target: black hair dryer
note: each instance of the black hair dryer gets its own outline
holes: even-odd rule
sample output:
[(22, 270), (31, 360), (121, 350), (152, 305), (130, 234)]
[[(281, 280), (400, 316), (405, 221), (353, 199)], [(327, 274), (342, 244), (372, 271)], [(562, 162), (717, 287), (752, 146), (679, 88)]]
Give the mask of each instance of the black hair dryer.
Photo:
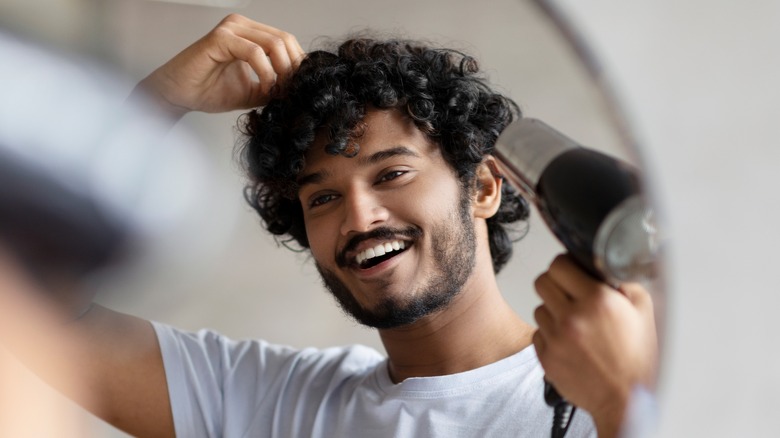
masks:
[(653, 278), (658, 254), (657, 234), (653, 214), (642, 192), (637, 171), (629, 165), (605, 154), (582, 146), (539, 120), (524, 118), (511, 123), (498, 138), (495, 153), (504, 176), (536, 205), (545, 221), (555, 235), (581, 266), (595, 277), (614, 285)]
[[(593, 276), (614, 286), (624, 282), (648, 280), (654, 277), (659, 247), (653, 213), (644, 196), (636, 170), (627, 164), (605, 154), (584, 147), (539, 120), (524, 118), (512, 123), (503, 131), (497, 141), (495, 154), (504, 177), (530, 199), (537, 207), (548, 226), (576, 261)], [(552, 436), (563, 436), (575, 409), (563, 400), (551, 385), (545, 384), (545, 401), (556, 409)]]

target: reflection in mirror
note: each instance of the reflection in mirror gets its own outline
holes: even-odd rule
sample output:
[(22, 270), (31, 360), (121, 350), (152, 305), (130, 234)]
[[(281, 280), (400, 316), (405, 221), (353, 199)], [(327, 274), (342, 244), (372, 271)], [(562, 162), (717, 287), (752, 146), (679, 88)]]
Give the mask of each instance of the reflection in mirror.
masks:
[[(599, 149), (636, 165), (637, 158), (613, 120), (610, 106), (562, 35), (536, 6), (530, 2), (509, 0), (495, 3), (488, 11), (476, 5), (459, 4), (457, 9), (434, 1), (421, 5), (411, 1), (388, 5), (359, 2), (341, 2), (338, 6), (303, 3), (299, 8), (307, 14), (289, 13), (297, 8), (288, 5), (253, 2), (239, 13), (295, 33), (305, 50), (317, 46), (323, 36), (337, 38), (351, 31), (367, 28), (435, 41), (443, 46), (459, 48), (475, 56), (497, 89), (516, 100), (525, 115), (543, 120), (586, 146)], [(187, 306), (204, 305), (205, 312), (171, 309), (184, 327), (218, 326), (236, 336), (258, 335), (257, 328), (267, 336), (295, 345), (330, 345), (334, 338), (380, 346), (373, 332), (356, 327), (341, 316), (327, 295), (311, 293), (321, 288), (317, 274), (305, 257), (279, 251), (252, 214), (240, 214), (229, 250), (234, 256), (216, 258), (211, 266), (211, 275), (219, 275), (211, 286), (202, 289), (207, 296), (197, 300), (187, 299)], [(214, 26), (225, 14), (226, 10), (190, 7), (160, 2), (113, 1), (106, 17), (113, 33), (104, 37), (110, 40), (119, 65), (137, 78), (143, 77)], [(529, 234), (515, 248), (515, 255), (499, 279), (506, 296), (524, 319), (531, 320), (536, 298), (529, 280), (545, 269), (554, 255), (562, 251), (562, 247), (549, 234), (536, 215), (532, 215)], [(231, 151), (236, 142), (234, 128), (239, 112), (219, 115), (190, 113), (178, 127), (187, 127), (214, 149), (212, 160), (217, 160), (238, 189), (227, 196), (236, 209), (246, 211), (240, 190), (244, 182), (236, 167)], [(257, 309), (278, 308), (268, 318), (298, 313), (304, 320), (329, 322), (313, 325), (311, 333), (302, 327), (292, 331), (283, 323), (258, 321)], [(133, 305), (158, 298), (170, 303), (178, 293), (170, 289), (165, 298), (156, 294), (140, 299), (138, 292), (127, 294)], [(218, 302), (220, 307), (236, 304), (227, 318), (211, 311)], [(261, 301), (257, 307), (247, 304), (246, 300), (283, 300), (280, 307)], [(281, 291), (275, 296), (249, 292), (261, 289), (260, 285)], [(168, 312), (149, 301), (151, 312)], [(182, 293), (191, 298), (193, 291), (188, 284)], [(171, 280), (178, 282), (183, 279), (177, 273)], [(202, 279), (191, 283), (204, 285)], [(213, 212), (223, 211), (222, 205)]]
[[(344, 316), (324, 289), (309, 252), (296, 253), (281, 247), (263, 228), (258, 217), (245, 204), (241, 191), (246, 182), (236, 163), (236, 120), (244, 110), (221, 114), (190, 113), (173, 128), (173, 136), (191, 134), (207, 147), (206, 156), (220, 174), (202, 190), (198, 220), (176, 231), (189, 234), (154, 247), (127, 269), (109, 272), (101, 278), (99, 301), (108, 307), (187, 330), (209, 327), (234, 339), (263, 339), (297, 348), (363, 344), (384, 353), (394, 343)], [(500, 0), (485, 8), (468, 1), (454, 4), (444, 0), (423, 2), (406, 1), (386, 2), (252, 2), (236, 12), (292, 33), (306, 51), (323, 46), (323, 36), (338, 38), (350, 32), (365, 29), (429, 41), (474, 55), (496, 91), (516, 100), (524, 116), (540, 119), (584, 145), (641, 167), (628, 129), (602, 79), (594, 74), (593, 58), (585, 57), (571, 30), (548, 3)], [(138, 81), (214, 27), (231, 10), (175, 3), (113, 0), (94, 2), (89, 49)], [(527, 235), (514, 245), (514, 255), (496, 279), (505, 300), (522, 320), (536, 326), (534, 310), (541, 302), (534, 289), (534, 280), (548, 268), (555, 255), (564, 251), (534, 211), (529, 220)], [(655, 301), (662, 302), (657, 285), (651, 285)], [(517, 336), (530, 344), (529, 329)]]

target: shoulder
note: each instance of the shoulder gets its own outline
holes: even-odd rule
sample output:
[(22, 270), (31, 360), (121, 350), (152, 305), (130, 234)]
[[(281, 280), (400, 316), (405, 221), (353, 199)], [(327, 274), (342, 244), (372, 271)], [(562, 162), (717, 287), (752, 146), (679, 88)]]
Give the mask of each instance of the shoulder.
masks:
[(385, 360), (378, 351), (362, 346), (353, 346), (318, 349), (313, 348), (299, 349), (255, 339), (233, 340), (212, 330), (190, 332), (179, 330), (165, 324), (153, 323), (161, 348), (177, 436), (247, 436), (243, 433), (250, 427), (270, 436), (269, 425), (273, 424), (281, 406), (285, 412), (293, 412), (302, 402), (306, 407), (352, 386), (357, 386)]
[(335, 347), (323, 349), (311, 348), (299, 349), (258, 339), (231, 339), (213, 330), (206, 329), (195, 332), (183, 331), (164, 324), (153, 322), (167, 369), (169, 365), (196, 364), (206, 365), (212, 372), (235, 373), (243, 371), (256, 373), (260, 371), (267, 374), (276, 372), (317, 374), (322, 373), (359, 373), (371, 369), (384, 360), (383, 355), (369, 347), (358, 345)]

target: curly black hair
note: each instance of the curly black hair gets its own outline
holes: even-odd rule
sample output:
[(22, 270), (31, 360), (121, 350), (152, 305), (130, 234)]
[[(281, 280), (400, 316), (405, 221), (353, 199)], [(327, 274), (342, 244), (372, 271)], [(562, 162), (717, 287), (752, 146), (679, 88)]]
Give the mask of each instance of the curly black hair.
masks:
[[(328, 137), (326, 152), (351, 157), (358, 153), (356, 141), (361, 134), (361, 123), (368, 109), (398, 109), (410, 117), (418, 128), (442, 148), (443, 156), (456, 172), (465, 190), (473, 186), (477, 167), (486, 155), (492, 154), (498, 136), (513, 119), (521, 116), (519, 108), (512, 100), (493, 92), (479, 72), (478, 63), (474, 58), (455, 50), (430, 47), (417, 42), (394, 39), (382, 41), (363, 37), (347, 39), (334, 51), (311, 51), (285, 86), (285, 95), (271, 100), (261, 111), (255, 110), (243, 115), (238, 126), (244, 135), (242, 161), (250, 179), (245, 190), (246, 201), (259, 213), (268, 231), (277, 236), (289, 236), (284, 242), (294, 241), (304, 248), (309, 248), (301, 205), (297, 197), (297, 176), (304, 166), (304, 155), (319, 133), (324, 132)], [(509, 184), (503, 184), (501, 205), (497, 213), (487, 221), (494, 272), (498, 272), (511, 257), (512, 247), (509, 224), (528, 219), (529, 205)]]

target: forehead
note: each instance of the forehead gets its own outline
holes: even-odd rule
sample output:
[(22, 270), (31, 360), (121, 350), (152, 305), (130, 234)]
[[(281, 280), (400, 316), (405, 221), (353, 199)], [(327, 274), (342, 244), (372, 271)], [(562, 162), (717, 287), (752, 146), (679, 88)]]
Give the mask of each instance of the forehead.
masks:
[[(377, 109), (371, 109), (366, 112), (363, 122), (365, 128), (361, 136), (354, 141), (359, 145), (358, 159), (380, 150), (393, 148), (401, 146), (408, 148), (420, 156), (440, 155), (440, 151), (438, 145), (416, 127), (411, 119), (398, 110), (392, 109), (383, 110)], [(324, 150), (327, 139), (324, 134), (319, 134), (306, 154), (305, 159), (306, 165), (302, 174), (308, 173), (332, 160), (342, 159), (346, 157), (330, 155)]]

